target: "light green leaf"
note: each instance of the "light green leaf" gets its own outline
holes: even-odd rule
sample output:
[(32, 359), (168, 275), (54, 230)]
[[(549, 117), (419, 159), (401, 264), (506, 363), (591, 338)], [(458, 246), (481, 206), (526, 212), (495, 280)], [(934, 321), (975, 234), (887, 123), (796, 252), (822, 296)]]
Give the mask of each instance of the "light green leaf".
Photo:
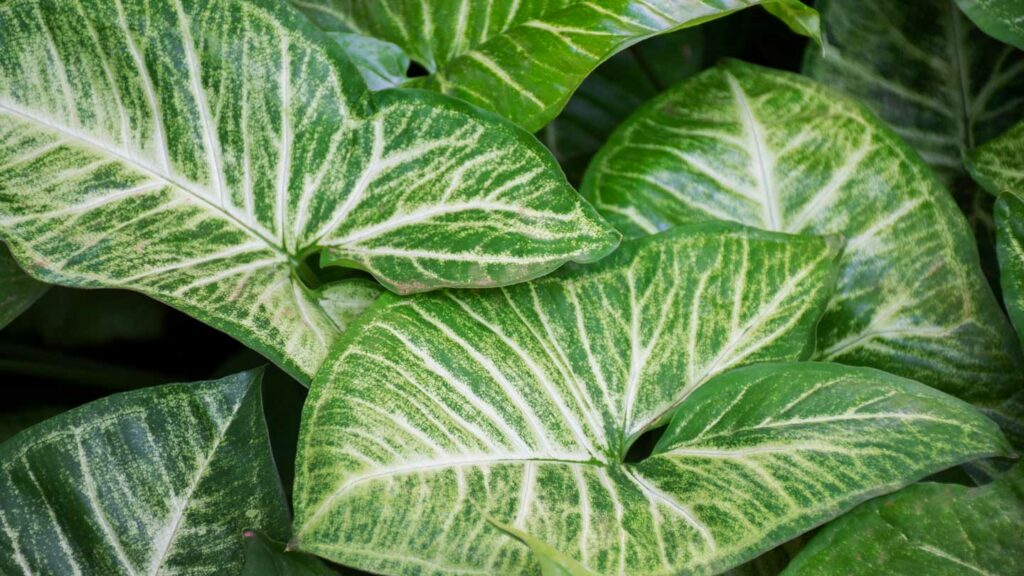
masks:
[[(602, 61), (646, 38), (703, 23), (750, 6), (774, 4), (788, 5), (788, 12), (796, 12), (799, 0), (608, 0), (593, 2), (581, 0), (526, 0), (514, 2), (480, 2), (445, 0), (290, 0), (322, 28), (333, 31), (353, 31), (398, 44), (413, 59), (429, 71), (431, 76), (414, 80), (407, 85), (437, 90), (496, 112), (531, 131), (537, 131), (557, 116), (577, 87)], [(819, 34), (805, 18), (799, 30), (815, 35)], [(799, 11), (806, 17), (807, 7)]]
[(847, 364), (872, 366), (926, 383), (988, 408), (1020, 390), (1024, 381), (1024, 359), (1017, 341), (980, 271), (977, 252), (965, 220), (950, 196), (915, 154), (870, 113), (841, 95), (799, 76), (732, 61), (693, 78), (649, 103), (622, 126), (594, 160), (583, 185), (583, 192), (627, 236), (636, 236), (695, 221), (730, 220), (778, 231), (842, 235), (846, 241), (837, 293), (819, 327), (817, 358)]
[(1024, 116), (1024, 54), (985, 35), (968, 21), (951, 0), (819, 0), (818, 4), (829, 45), (826, 51), (808, 49), (804, 73), (859, 100), (880, 116), (944, 178), (948, 187), (965, 174), (961, 154), (995, 137)]
[(47, 288), (45, 284), (36, 281), (24, 273), (15, 261), (6, 246), (0, 243), (0, 330), (6, 326), (27, 309), (46, 292)]
[(971, 174), (986, 190), (996, 195), (1003, 193), (1011, 194), (1024, 200), (1024, 121), (1017, 124), (1002, 135), (976, 149), (967, 152), (965, 158), (966, 165)]
[(331, 283), (320, 287), (316, 292), (316, 299), (320, 307), (324, 312), (342, 332), (361, 314), (374, 303), (384, 291), (382, 287), (371, 280), (358, 278), (350, 278)]
[(971, 19), (980, 28), (993, 37), (1024, 50), (1024, 0), (956, 0), (957, 4)]
[(618, 125), (646, 101), (669, 86), (694, 74), (701, 69), (704, 62), (704, 33), (707, 27), (702, 26), (683, 30), (647, 40), (617, 54), (597, 68), (580, 86), (556, 119), (547, 125), (538, 136), (554, 154), (572, 182), (579, 182), (591, 157), (597, 152)]
[(328, 35), (342, 46), (350, 60), (356, 65), (368, 87), (372, 90), (381, 90), (397, 86), (407, 80), (406, 74), (411, 61), (401, 48), (391, 43), (367, 36), (352, 33), (336, 32)]
[(186, 573), (195, 575), (237, 573), (243, 565), (243, 550), (239, 535), (248, 526), (279, 538), (287, 535), (288, 512), (270, 453), (259, 393), (260, 371), (252, 371), (214, 381), (161, 386), (109, 396), (40, 423), (0, 445), (0, 574), (151, 574)]
[(243, 535), (245, 543), (245, 564), (240, 576), (337, 576), (337, 573), (330, 569), (318, 559), (306, 554), (295, 552), (286, 552), (284, 544), (270, 540), (261, 534), (247, 530)]
[(848, 576), (886, 574), (925, 574), (929, 576), (998, 575), (1016, 575), (1024, 572), (1024, 557), (1021, 553), (1021, 536), (1024, 532), (1024, 467), (1019, 465), (991, 484), (980, 488), (928, 483), (911, 486), (895, 494), (866, 503), (823, 529), (785, 571), (783, 576)]
[[(1024, 199), (1004, 193), (996, 203), (997, 239), (997, 250), (1000, 266), (1000, 276), (1002, 291), (1008, 314), (1017, 331), (1022, 346), (1024, 346)], [(1005, 429), (1018, 447), (1024, 447), (1024, 391), (1020, 391), (1003, 402), (993, 407), (990, 413)]]
[[(712, 223), (631, 242), (599, 264), (562, 271), (531, 283), (494, 291), (446, 292), (401, 299), (387, 294), (350, 330), (313, 386), (304, 411), (297, 469), (295, 547), (362, 569), (391, 574), (422, 573), (536, 574), (540, 568), (527, 549), (487, 521), (486, 515), (532, 536), (597, 573), (668, 574), (709, 572), (734, 566), (870, 497), (958, 461), (1007, 450), (996, 426), (961, 402), (924, 386), (870, 370), (817, 364), (760, 365), (711, 378), (740, 364), (804, 358), (835, 271), (835, 251), (818, 238), (786, 236)], [(640, 434), (668, 421), (676, 413), (654, 456), (637, 463), (623, 462)]]
[(567, 261), (592, 261), (613, 249), (619, 238), (567, 184), (550, 155), (531, 135), (465, 104), (430, 93), (387, 91), (371, 94), (341, 49), (281, 2), (273, 0), (175, 0), (157, 3), (139, 0), (88, 0), (64, 5), (40, 0), (16, 0), (0, 4), (0, 34), (6, 46), (0, 59), (0, 234), (17, 258), (45, 281), (83, 287), (120, 287), (141, 291), (231, 334), (307, 382), (323, 360), (339, 330), (303, 281), (307, 258), (321, 252), (321, 263), (366, 269), (391, 290), (407, 293), (447, 286), (475, 287), (507, 284), (545, 274)]
[(529, 547), (539, 565), (542, 576), (596, 576), (594, 573), (567, 555), (560, 552), (544, 542), (514, 527), (485, 516), (485, 518), (490, 524)]
[(817, 45), (817, 49), (823, 49), (824, 40), (821, 34), (820, 16), (817, 10), (806, 5), (800, 0), (790, 0), (788, 1), (764, 3), (764, 7), (767, 11), (781, 20), (795, 33), (809, 37), (814, 40)]

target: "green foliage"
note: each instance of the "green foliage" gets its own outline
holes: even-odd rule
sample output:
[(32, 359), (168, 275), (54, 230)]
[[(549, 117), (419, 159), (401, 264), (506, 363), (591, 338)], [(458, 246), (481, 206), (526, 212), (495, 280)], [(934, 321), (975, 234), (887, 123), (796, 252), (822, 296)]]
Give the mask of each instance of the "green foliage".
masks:
[(1021, 0), (817, 0), (747, 0), (10, 0), (0, 3), (0, 377), (0, 572), (3, 576), (153, 574), (276, 576), (497, 574), (543, 576), (1019, 573), (1024, 503), (1018, 452), (1024, 445), (1024, 85)]

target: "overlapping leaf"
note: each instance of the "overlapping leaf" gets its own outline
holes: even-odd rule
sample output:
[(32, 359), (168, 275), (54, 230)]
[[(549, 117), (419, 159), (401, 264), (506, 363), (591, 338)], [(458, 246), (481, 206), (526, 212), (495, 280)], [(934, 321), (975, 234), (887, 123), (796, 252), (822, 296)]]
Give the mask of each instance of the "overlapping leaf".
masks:
[(995, 137), (1024, 116), (1024, 53), (990, 38), (971, 24), (951, 0), (827, 0), (818, 2), (828, 40), (827, 50), (808, 50), (804, 73), (865, 103), (921, 154), (950, 184), (964, 172), (961, 154)]
[(0, 445), (0, 574), (220, 574), (241, 569), (244, 559), (240, 534), (247, 526), (281, 538), (287, 535), (288, 513), (270, 452), (259, 393), (259, 372), (248, 372), (216, 381), (162, 386), (107, 397), (38, 424)]
[(773, 12), (803, 34), (818, 35), (816, 14), (798, 0), (570, 0), (475, 1), (460, 0), (290, 0), (325, 30), (353, 31), (395, 43), (432, 74), (409, 84), (453, 95), (487, 109), (493, 110), (531, 131), (537, 131), (556, 116), (585, 77), (611, 55), (646, 38), (698, 24), (758, 4), (785, 7)]
[[(996, 426), (961, 402), (920, 385), (870, 370), (811, 364), (760, 364), (713, 379), (716, 374), (747, 363), (806, 358), (835, 274), (835, 250), (816, 237), (791, 237), (721, 224), (705, 224), (630, 242), (599, 264), (562, 271), (524, 285), (484, 292), (448, 291), (402, 299), (386, 295), (350, 331), (315, 382), (304, 412), (295, 498), (296, 516), (294, 546), (361, 569), (394, 574), (532, 574), (540, 570), (529, 550), (495, 525), (509, 526), (598, 573), (674, 574), (721, 570), (744, 561), (870, 496), (962, 459), (1005, 450)], [(653, 456), (633, 465), (623, 459), (641, 433), (669, 420), (676, 415)]]
[(838, 94), (801, 77), (731, 61), (666, 92), (628, 120), (591, 164), (582, 191), (626, 235), (635, 236), (694, 221), (733, 220), (771, 230), (842, 235), (846, 241), (838, 290), (818, 330), (818, 358), (875, 367), (918, 380), (990, 408), (1022, 388), (1024, 365), (1019, 345), (979, 269), (977, 252), (963, 216), (928, 168), (898, 138), (862, 108)]
[(46, 285), (35, 280), (25, 274), (12, 257), (6, 246), (0, 243), (0, 329), (6, 326), (29, 307), (46, 292)]
[(1003, 193), (1011, 194), (1024, 200), (1024, 120), (1003, 134), (982, 146), (967, 153), (965, 159), (966, 165), (972, 176), (990, 192), (996, 195)]
[(829, 525), (814, 538), (783, 574), (787, 576), (849, 576), (885, 574), (926, 574), (930, 576), (993, 575), (1012, 575), (1024, 572), (1024, 557), (1021, 553), (1021, 535), (1024, 531), (1024, 467), (1018, 466), (991, 484), (978, 488), (927, 483), (913, 486), (887, 497), (871, 501)]
[(307, 257), (322, 251), (322, 262), (366, 269), (393, 291), (414, 292), (445, 286), (492, 286), (536, 277), (570, 260), (596, 259), (614, 247), (617, 237), (567, 185), (547, 151), (522, 131), (459, 102), (428, 93), (382, 92), (370, 96), (361, 77), (336, 45), (281, 3), (271, 0), (175, 0), (157, 3), (138, 0), (16, 0), (0, 5), (0, 234), (27, 270), (46, 281), (78, 286), (131, 288), (158, 298), (236, 336), (307, 382), (335, 339), (340, 327), (300, 279)]
[(957, 5), (983, 30), (993, 37), (1024, 50), (1024, 0), (956, 0)]
[(244, 534), (246, 560), (240, 576), (338, 576), (336, 572), (330, 569), (318, 559), (309, 555), (295, 552), (286, 552), (284, 544), (270, 540), (258, 533), (247, 530)]

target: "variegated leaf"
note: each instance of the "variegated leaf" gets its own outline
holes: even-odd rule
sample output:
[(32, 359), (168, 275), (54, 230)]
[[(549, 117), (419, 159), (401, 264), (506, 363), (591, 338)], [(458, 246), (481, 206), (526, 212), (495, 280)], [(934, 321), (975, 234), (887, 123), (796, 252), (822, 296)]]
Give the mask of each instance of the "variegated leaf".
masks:
[(258, 370), (214, 381), (160, 386), (106, 397), (38, 424), (0, 445), (0, 573), (14, 575), (210, 574), (238, 573), (244, 562), (241, 533), (247, 526), (281, 538), (287, 535), (288, 511), (271, 455), (260, 400)]
[(958, 5), (980, 28), (993, 37), (1024, 50), (1024, 0), (955, 0)]
[[(997, 201), (996, 208), (997, 234), (997, 251), (999, 260), (1001, 285), (1006, 308), (1020, 339), (1020, 343), (1024, 347), (1024, 192), (1018, 197), (1006, 193)], [(1024, 446), (1024, 391), (1020, 391), (993, 409), (993, 415), (1010, 434), (1018, 446)]]
[(559, 114), (572, 93), (597, 66), (612, 55), (648, 37), (693, 26), (754, 5), (784, 4), (788, 10), (775, 12), (796, 30), (817, 36), (815, 12), (796, 0), (527, 0), (511, 2), (504, 0), (289, 0), (325, 30), (353, 31), (395, 43), (430, 73), (428, 77), (414, 80), (407, 85), (440, 91), (501, 114), (532, 132), (538, 130)]
[(380, 90), (394, 87), (400, 85), (407, 79), (406, 75), (410, 64), (408, 56), (397, 45), (371, 37), (352, 33), (336, 32), (328, 35), (333, 39), (345, 50), (346, 54), (359, 70), (369, 89), (374, 90)]
[(28, 308), (46, 292), (47, 286), (26, 275), (14, 260), (6, 246), (0, 243), (0, 330), (6, 326)]
[(277, 0), (77, 0), (14, 0), (0, 4), (0, 235), (29, 272), (46, 281), (86, 287), (122, 287), (144, 292), (232, 334), (308, 382), (340, 330), (300, 278), (307, 258), (321, 252), (321, 263), (366, 269), (391, 290), (406, 293), (446, 286), (494, 286), (537, 277), (570, 260), (585, 261), (601, 257), (615, 246), (618, 238), (570, 188), (547, 151), (529, 135), (466, 104), (429, 93), (388, 91), (372, 94), (340, 48)]
[[(703, 573), (729, 568), (829, 518), (865, 498), (966, 458), (1006, 451), (996, 426), (960, 401), (914, 383), (866, 369), (810, 364), (761, 364), (713, 378), (739, 365), (806, 357), (835, 273), (835, 250), (813, 237), (791, 237), (721, 224), (704, 224), (630, 242), (599, 264), (573, 268), (527, 284), (491, 291), (448, 291), (406, 298), (385, 295), (348, 333), (315, 382), (304, 410), (295, 496), (296, 522), (292, 546), (362, 569), (391, 574), (536, 574), (540, 568), (529, 550), (492, 523), (511, 526), (600, 574), (660, 574)], [(676, 416), (652, 457), (635, 464), (624, 460), (640, 434), (668, 421)]]
[(1024, 200), (1024, 121), (1021, 121), (1003, 134), (980, 147), (966, 153), (965, 162), (971, 174), (986, 190), (996, 195), (1008, 193)]
[(989, 37), (971, 24), (951, 0), (818, 0), (829, 47), (824, 51), (808, 49), (804, 73), (863, 102), (881, 117), (951, 184), (965, 173), (961, 154), (997, 136), (1024, 116), (1024, 53)]
[(925, 574), (929, 576), (1010, 576), (1024, 573), (1024, 556), (1021, 552), (1021, 536), (1024, 532), (1024, 466), (1019, 465), (991, 484), (979, 488), (929, 483), (912, 486), (895, 494), (866, 503), (823, 529), (784, 572), (782, 576), (871, 576), (881, 574)]
[(988, 408), (1004, 401), (1024, 385), (1024, 362), (1020, 347), (980, 271), (975, 245), (962, 214), (927, 166), (875, 117), (843, 96), (798, 76), (733, 61), (712, 69), (653, 100), (623, 125), (592, 163), (582, 190), (622, 232), (632, 237), (695, 221), (733, 220), (771, 230), (842, 235), (846, 241), (838, 289), (819, 328), (817, 358), (849, 364), (872, 366), (931, 385)]

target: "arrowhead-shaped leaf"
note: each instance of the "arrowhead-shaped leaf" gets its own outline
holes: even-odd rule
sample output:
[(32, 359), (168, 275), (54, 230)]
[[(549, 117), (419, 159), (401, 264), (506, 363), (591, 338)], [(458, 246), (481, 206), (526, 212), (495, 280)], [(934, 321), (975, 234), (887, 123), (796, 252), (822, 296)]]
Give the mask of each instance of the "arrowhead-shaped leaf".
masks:
[(299, 277), (308, 256), (322, 252), (322, 262), (366, 269), (392, 291), (415, 292), (446, 286), (495, 286), (540, 276), (570, 260), (585, 261), (601, 257), (615, 246), (618, 238), (568, 186), (547, 150), (521, 130), (459, 102), (435, 94), (393, 91), (371, 94), (340, 48), (282, 3), (272, 0), (173, 0), (157, 3), (139, 0), (85, 0), (69, 4), (38, 0), (18, 0), (0, 5), (0, 135), (0, 235), (29, 272), (46, 281), (84, 287), (122, 287), (144, 292), (232, 334), (308, 382), (340, 330)]
[(998, 137), (977, 148), (966, 153), (965, 162), (971, 174), (986, 190), (996, 195), (1008, 193), (1024, 200), (1024, 121), (1017, 124)]
[(240, 534), (248, 526), (280, 538), (287, 535), (288, 513), (269, 447), (259, 393), (260, 372), (253, 371), (215, 381), (161, 386), (110, 396), (42, 422), (0, 445), (0, 574), (148, 574), (187, 573), (196, 575), (238, 573), (244, 558)]
[(798, 0), (606, 0), (595, 2), (580, 0), (527, 0), (512, 2), (485, 2), (437, 0), (290, 0), (322, 28), (333, 31), (353, 31), (398, 44), (414, 60), (424, 66), (431, 75), (408, 84), (443, 92), (496, 112), (531, 131), (537, 131), (556, 116), (582, 81), (604, 60), (645, 38), (693, 26), (754, 5), (782, 5), (787, 9), (773, 12), (798, 32), (818, 36), (816, 13)]
[(618, 130), (590, 167), (582, 189), (602, 212), (627, 235), (635, 236), (694, 221), (731, 220), (772, 230), (842, 235), (846, 240), (838, 289), (819, 328), (817, 358), (873, 367), (915, 379), (989, 408), (1019, 390), (1024, 382), (1024, 363), (1020, 347), (982, 275), (974, 242), (962, 214), (928, 168), (874, 116), (840, 95), (802, 77), (731, 61), (673, 88), (639, 111)]
[(1012, 575), (1024, 572), (1024, 557), (1021, 553), (1021, 536), (1024, 532), (1024, 468), (1020, 464), (988, 486), (978, 488), (928, 483), (911, 486), (895, 494), (866, 503), (823, 529), (784, 572), (783, 576), (866, 576), (880, 574), (925, 574), (929, 576)]
[(6, 326), (28, 308), (46, 292), (48, 286), (33, 279), (24, 273), (15, 261), (5, 245), (0, 244), (0, 330)]
[(1024, 0), (956, 0), (957, 5), (971, 18), (977, 26), (993, 37), (1024, 50)]
[[(712, 380), (716, 374), (747, 363), (805, 358), (835, 274), (835, 251), (819, 238), (786, 236), (719, 224), (706, 224), (630, 242), (599, 264), (565, 270), (534, 282), (493, 291), (448, 291), (407, 298), (385, 296), (350, 330), (315, 383), (304, 410), (295, 496), (296, 516), (294, 546), (361, 569), (393, 574), (442, 573), (534, 574), (540, 569), (529, 550), (491, 522), (511, 526), (597, 573), (672, 574), (726, 569), (839, 513), (863, 499), (964, 459), (1006, 450), (996, 426), (962, 402), (918, 384), (870, 370), (811, 364), (756, 366)], [(623, 460), (640, 434), (670, 420), (676, 415), (652, 457), (634, 465)]]
[(819, 0), (818, 4), (829, 45), (825, 51), (809, 48), (803, 73), (866, 104), (912, 146), (951, 185), (964, 174), (962, 153), (997, 136), (1024, 116), (1024, 53), (994, 40), (976, 28), (950, 0)]

